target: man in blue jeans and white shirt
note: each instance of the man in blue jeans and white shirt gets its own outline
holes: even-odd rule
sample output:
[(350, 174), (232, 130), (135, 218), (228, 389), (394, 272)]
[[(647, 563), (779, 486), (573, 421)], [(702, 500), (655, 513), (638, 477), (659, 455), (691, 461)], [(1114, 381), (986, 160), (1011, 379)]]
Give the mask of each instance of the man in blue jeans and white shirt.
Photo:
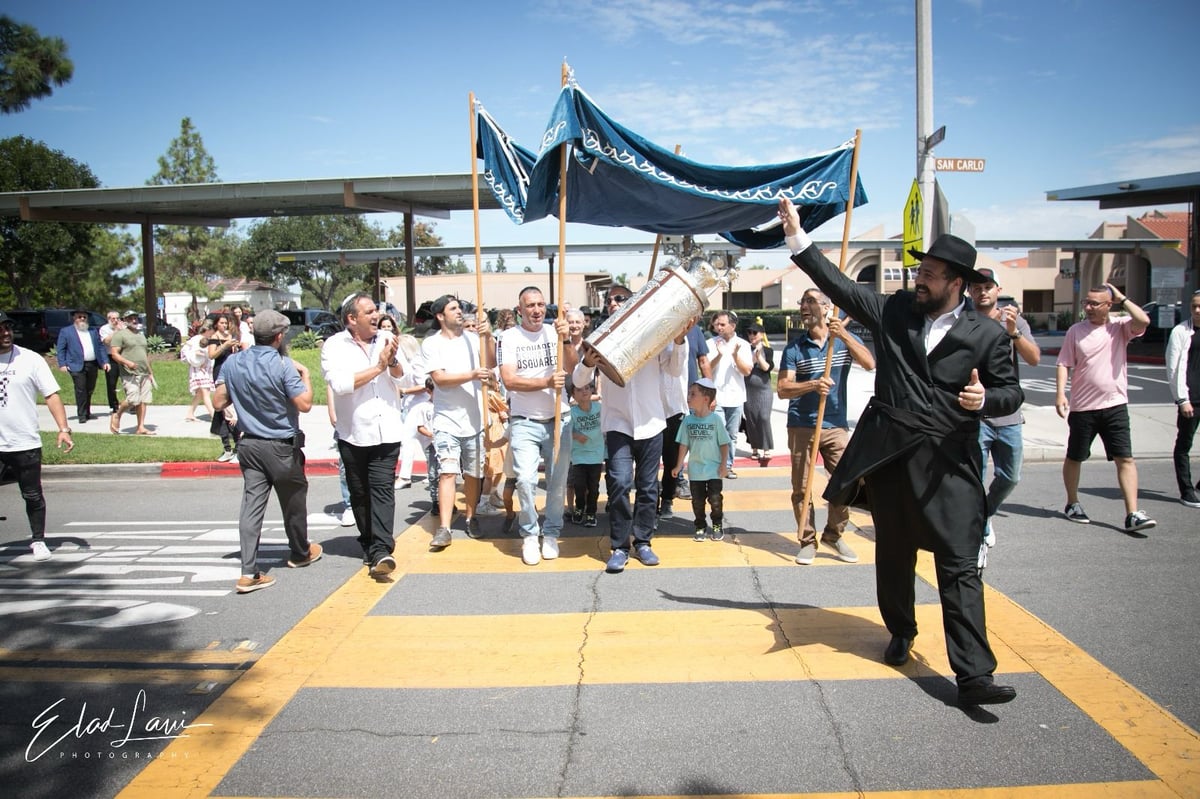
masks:
[[(572, 439), (568, 393), (564, 389), (566, 378), (578, 361), (578, 354), (569, 341), (569, 328), (563, 312), (552, 325), (546, 322), (546, 304), (542, 292), (537, 287), (526, 287), (518, 296), (521, 323), (504, 331), (498, 338), (497, 361), (501, 379), (509, 393), (510, 444), (519, 506), (519, 528), (523, 539), (522, 560), (527, 565), (537, 565), (543, 558), (549, 560), (559, 557), (558, 538), (562, 528)], [(544, 527), (539, 530), (535, 500), (539, 465), (545, 461), (546, 495)], [(557, 459), (553, 453), (556, 397), (560, 415)], [(563, 363), (557, 362), (560, 339), (562, 343)], [(544, 536), (539, 548), (539, 535)]]
[[(980, 444), (982, 451), (983, 477), (985, 477), (990, 452), (993, 462), (993, 479), (988, 488), (986, 498), (987, 513), (984, 542), (990, 547), (997, 543), (991, 519), (1019, 482), (1023, 455), (1022, 425), (1025, 421), (1019, 409), (1013, 414), (997, 417), (983, 416), (980, 426)], [(1000, 308), (997, 304), (1000, 288), (993, 269), (980, 267), (977, 271), (987, 279), (985, 283), (972, 283), (969, 288), (970, 295), (977, 309), (1003, 326), (1011, 343), (1014, 368), (1019, 368), (1018, 356), (1031, 366), (1037, 366), (1040, 360), (1040, 349), (1032, 337), (1030, 326), (1020, 314), (1015, 304)]]

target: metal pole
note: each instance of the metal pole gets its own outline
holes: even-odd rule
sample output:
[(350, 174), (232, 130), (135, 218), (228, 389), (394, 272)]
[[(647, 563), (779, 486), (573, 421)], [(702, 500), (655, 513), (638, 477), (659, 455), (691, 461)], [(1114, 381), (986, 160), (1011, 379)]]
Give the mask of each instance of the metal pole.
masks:
[(933, 131), (933, 86), (931, 0), (915, 0), (916, 12), (916, 35), (917, 115), (916, 137), (917, 143), (916, 174), (922, 197), (922, 237), (927, 248), (930, 244), (932, 216), (928, 211), (933, 199), (934, 173), (932, 151), (926, 144)]

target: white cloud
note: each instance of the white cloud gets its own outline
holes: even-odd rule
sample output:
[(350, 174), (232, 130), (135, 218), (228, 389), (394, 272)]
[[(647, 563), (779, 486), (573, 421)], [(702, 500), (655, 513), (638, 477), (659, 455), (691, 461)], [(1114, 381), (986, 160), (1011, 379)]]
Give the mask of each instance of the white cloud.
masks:
[(1176, 132), (1166, 133), (1158, 138), (1127, 142), (1117, 147), (1109, 148), (1103, 154), (1111, 159), (1111, 177), (1107, 180), (1117, 180), (1125, 178), (1141, 178), (1200, 171), (1200, 127), (1193, 127)]

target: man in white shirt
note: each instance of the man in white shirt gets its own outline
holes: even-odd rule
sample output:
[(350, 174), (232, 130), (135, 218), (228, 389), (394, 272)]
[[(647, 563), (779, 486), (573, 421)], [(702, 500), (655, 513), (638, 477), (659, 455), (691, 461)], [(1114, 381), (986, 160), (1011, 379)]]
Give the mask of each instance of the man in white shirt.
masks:
[(52, 556), (45, 542), (46, 505), (41, 482), (42, 456), (36, 402), (36, 394), (44, 395), (46, 405), (58, 427), (57, 446), (69, 453), (74, 447), (64, 405), (58, 394), (58, 385), (46, 360), (37, 353), (13, 345), (13, 321), (0, 311), (0, 463), (15, 473), (31, 530), (31, 550), (35, 561), (44, 561)]
[(374, 299), (364, 292), (356, 292), (345, 300), (340, 308), (345, 330), (327, 339), (321, 351), (321, 366), (325, 381), (333, 392), (339, 453), (344, 464), (351, 505), (369, 573), (373, 577), (383, 577), (396, 569), (393, 556), (395, 503), (394, 476), (403, 435), (403, 423), (398, 385), (409, 365), (399, 360), (397, 342), (394, 336), (377, 328), (379, 315)]
[(713, 315), (712, 325), (716, 333), (709, 341), (708, 358), (713, 380), (717, 390), (717, 406), (725, 421), (725, 425), (730, 441), (726, 478), (734, 480), (737, 476), (732, 469), (737, 438), (746, 398), (745, 378), (753, 369), (750, 343), (736, 334), (736, 323), (731, 314), (725, 311), (719, 311)]
[[(507, 388), (510, 407), (510, 447), (517, 484), (516, 488), (520, 509), (518, 523), (523, 540), (522, 559), (528, 565), (536, 565), (543, 558), (549, 560), (559, 557), (558, 539), (563, 523), (566, 483), (569, 470), (572, 437), (569, 419), (569, 397), (563, 389), (567, 375), (578, 363), (578, 354), (570, 342), (569, 325), (561, 312), (553, 325), (545, 323), (546, 304), (541, 291), (535, 287), (527, 287), (520, 292), (518, 302), (521, 324), (504, 331), (498, 339), (497, 356), (501, 379)], [(545, 523), (540, 532), (535, 501), (539, 465), (545, 462), (546, 488)], [(553, 454), (556, 400), (560, 413), (557, 459)], [(560, 340), (562, 344), (563, 363), (557, 362)], [(539, 549), (539, 532), (545, 536)]]
[[(605, 569), (610, 573), (619, 573), (624, 570), (631, 553), (645, 566), (653, 566), (661, 562), (650, 546), (658, 508), (659, 485), (658, 477), (663, 447), (663, 432), (666, 427), (666, 414), (663, 395), (663, 378), (676, 379), (686, 372), (688, 350), (685, 330), (655, 357), (649, 360), (628, 379), (623, 387), (605, 380), (602, 387), (601, 427), (606, 445), (605, 472), (611, 553)], [(584, 385), (596, 378), (596, 369), (580, 363), (571, 375), (574, 385)], [(628, 500), (631, 489), (636, 493), (633, 504)]]
[(486, 315), (481, 313), (477, 324), (479, 333), (467, 331), (463, 310), (457, 298), (446, 294), (434, 301), (430, 308), (437, 322), (437, 330), (426, 337), (421, 347), (421, 361), (424, 371), (434, 381), (433, 401), (433, 446), (436, 454), (439, 477), (437, 496), (439, 525), (430, 543), (431, 548), (438, 552), (452, 543), (451, 522), (455, 505), (457, 476), (463, 475), (465, 502), (464, 514), (466, 535), (476, 539), (482, 537), (476, 514), (483, 474), (481, 386), (492, 377), (486, 365), (494, 362), (492, 341)]

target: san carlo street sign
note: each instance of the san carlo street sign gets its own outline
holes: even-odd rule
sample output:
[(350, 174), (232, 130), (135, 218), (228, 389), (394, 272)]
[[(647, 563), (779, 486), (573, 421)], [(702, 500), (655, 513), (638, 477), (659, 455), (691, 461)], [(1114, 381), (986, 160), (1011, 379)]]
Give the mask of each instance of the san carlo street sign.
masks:
[(983, 172), (984, 170), (986, 159), (980, 158), (935, 158), (935, 170), (941, 172), (948, 172), (952, 171), (963, 172)]

